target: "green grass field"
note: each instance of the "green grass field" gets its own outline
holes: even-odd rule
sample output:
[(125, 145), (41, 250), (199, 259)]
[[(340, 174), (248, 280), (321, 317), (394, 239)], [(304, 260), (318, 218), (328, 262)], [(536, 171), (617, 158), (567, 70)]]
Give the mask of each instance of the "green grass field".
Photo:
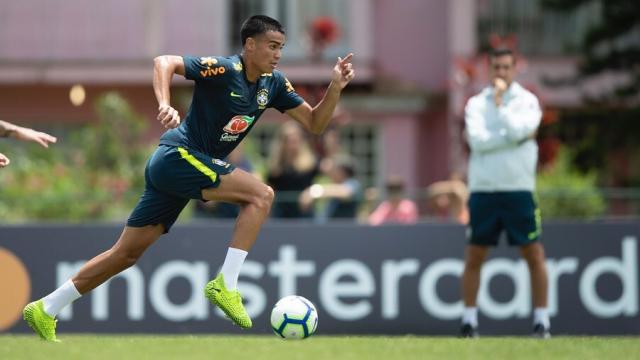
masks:
[(46, 359), (50, 360), (65, 359), (111, 359), (115, 360), (132, 359), (243, 359), (265, 360), (314, 359), (385, 359), (389, 360), (420, 359), (537, 359), (623, 359), (640, 358), (640, 340), (634, 337), (557, 337), (547, 340), (506, 337), (489, 337), (471, 340), (443, 337), (402, 336), (398, 337), (370, 336), (351, 337), (317, 336), (301, 341), (285, 341), (273, 336), (172, 336), (142, 335), (73, 335), (61, 334), (62, 343), (45, 343), (34, 336), (20, 335), (0, 335), (0, 359)]

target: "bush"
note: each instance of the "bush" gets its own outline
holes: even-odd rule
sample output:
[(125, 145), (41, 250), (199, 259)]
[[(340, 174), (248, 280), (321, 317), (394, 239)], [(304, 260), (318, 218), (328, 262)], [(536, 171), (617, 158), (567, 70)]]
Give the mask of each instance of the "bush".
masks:
[(547, 168), (540, 171), (537, 180), (537, 190), (541, 212), (544, 219), (555, 218), (592, 218), (602, 215), (605, 209), (605, 202), (597, 186), (597, 175), (592, 172), (582, 174), (571, 165), (571, 156), (568, 149), (562, 148), (553, 164)]
[(0, 170), (0, 217), (5, 222), (56, 220), (75, 221), (105, 219), (123, 219), (133, 207), (141, 192), (144, 184), (143, 171), (146, 158), (150, 152), (150, 147), (142, 143), (141, 138), (147, 126), (146, 120), (132, 109), (125, 99), (116, 93), (110, 92), (100, 97), (95, 104), (98, 121), (74, 130), (48, 149), (41, 148), (36, 145), (16, 142), (9, 147), (8, 142), (3, 142), (2, 149), (12, 160), (10, 167)]

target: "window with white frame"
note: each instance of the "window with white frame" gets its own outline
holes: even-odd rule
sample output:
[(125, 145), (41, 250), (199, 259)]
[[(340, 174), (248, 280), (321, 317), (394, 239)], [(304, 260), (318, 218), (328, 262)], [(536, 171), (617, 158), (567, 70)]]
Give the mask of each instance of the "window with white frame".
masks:
[(308, 58), (310, 51), (310, 43), (308, 30), (313, 21), (319, 17), (329, 17), (337, 26), (339, 35), (334, 43), (330, 44), (323, 53), (323, 59), (334, 59), (349, 50), (349, 39), (347, 35), (349, 31), (349, 0), (235, 0), (230, 2), (230, 24), (229, 37), (230, 50), (234, 52), (240, 52), (242, 46), (239, 31), (245, 19), (253, 15), (262, 14), (275, 18), (284, 25), (287, 36), (287, 40), (284, 52), (284, 60), (298, 60)]
[[(343, 147), (344, 151), (352, 157), (356, 165), (355, 172), (358, 179), (367, 187), (376, 185), (379, 171), (379, 129), (376, 124), (366, 123), (351, 123), (353, 124), (344, 125), (339, 128), (341, 146)], [(276, 134), (280, 125), (277, 123), (259, 123), (254, 129), (253, 127), (250, 137), (254, 149), (258, 151), (261, 158), (267, 159), (269, 155), (271, 141)]]
[(587, 30), (599, 22), (601, 10), (599, 2), (591, 2), (581, 6), (572, 12), (558, 12), (543, 8), (539, 0), (482, 0), (478, 6), (478, 42), (482, 48), (488, 48), (488, 42), (490, 35), (495, 34), (503, 37), (514, 34), (517, 38), (517, 50), (526, 55), (563, 55), (576, 53)]

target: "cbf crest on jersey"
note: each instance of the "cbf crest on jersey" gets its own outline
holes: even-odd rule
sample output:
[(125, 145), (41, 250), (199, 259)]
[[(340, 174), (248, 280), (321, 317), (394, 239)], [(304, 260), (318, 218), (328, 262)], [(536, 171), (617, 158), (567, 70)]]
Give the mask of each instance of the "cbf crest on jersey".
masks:
[(268, 90), (263, 88), (259, 90), (256, 97), (258, 105), (259, 105), (259, 109), (264, 109), (268, 103), (269, 99), (268, 97), (269, 93)]

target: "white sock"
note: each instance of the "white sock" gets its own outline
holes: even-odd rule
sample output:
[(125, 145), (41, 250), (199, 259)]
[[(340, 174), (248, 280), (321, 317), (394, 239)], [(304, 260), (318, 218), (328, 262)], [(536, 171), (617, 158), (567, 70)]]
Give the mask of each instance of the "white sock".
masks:
[(57, 289), (42, 299), (43, 301), (44, 309), (47, 314), (54, 317), (66, 306), (82, 296), (78, 291), (73, 283), (71, 279), (69, 279)]
[(465, 324), (469, 324), (473, 327), (477, 327), (478, 325), (477, 311), (477, 307), (465, 307), (463, 311), (462, 323)]
[(240, 270), (248, 253), (248, 252), (240, 249), (229, 247), (225, 260), (220, 271), (223, 275), (225, 283), (225, 285), (228, 290), (235, 290), (236, 288)]
[(539, 308), (535, 308), (534, 311), (534, 317), (533, 324), (542, 324), (545, 328), (549, 329), (550, 327), (550, 321), (548, 313), (547, 308), (543, 308), (541, 307)]

